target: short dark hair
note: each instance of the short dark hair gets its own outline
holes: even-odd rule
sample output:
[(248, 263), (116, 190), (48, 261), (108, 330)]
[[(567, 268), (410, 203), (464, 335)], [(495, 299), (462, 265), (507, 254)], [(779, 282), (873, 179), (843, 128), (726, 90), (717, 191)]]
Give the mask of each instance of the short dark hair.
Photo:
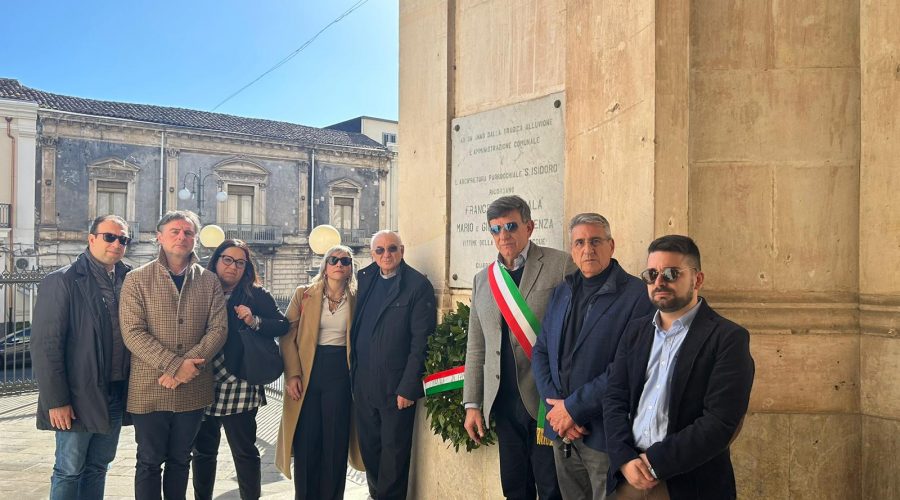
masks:
[(659, 251), (677, 253), (684, 255), (688, 258), (692, 266), (701, 271), (701, 260), (699, 248), (693, 240), (689, 237), (681, 235), (667, 235), (658, 238), (651, 242), (648, 248), (648, 254)]
[(250, 248), (243, 240), (237, 239), (225, 239), (213, 252), (207, 265), (207, 269), (216, 274), (216, 266), (222, 254), (227, 248), (236, 247), (244, 251), (246, 263), (243, 275), (236, 286), (242, 288), (245, 293), (249, 295), (253, 287), (260, 287), (261, 283), (256, 273), (252, 254)]
[(121, 217), (117, 215), (111, 214), (106, 215), (102, 215), (95, 218), (92, 222), (89, 229), (89, 234), (96, 234), (99, 227), (102, 223), (107, 221), (111, 221), (115, 222), (127, 230), (129, 229), (128, 223)]
[(191, 222), (194, 227), (195, 232), (199, 234), (200, 228), (200, 219), (195, 212), (188, 210), (174, 210), (170, 211), (167, 211), (158, 222), (156, 226), (156, 231), (161, 232), (163, 227), (167, 224), (175, 220), (185, 220)]
[(488, 221), (501, 217), (510, 212), (516, 211), (521, 215), (522, 221), (528, 223), (531, 219), (531, 215), (530, 208), (526, 201), (517, 195), (511, 195), (502, 197), (495, 200), (488, 206), (486, 213)]

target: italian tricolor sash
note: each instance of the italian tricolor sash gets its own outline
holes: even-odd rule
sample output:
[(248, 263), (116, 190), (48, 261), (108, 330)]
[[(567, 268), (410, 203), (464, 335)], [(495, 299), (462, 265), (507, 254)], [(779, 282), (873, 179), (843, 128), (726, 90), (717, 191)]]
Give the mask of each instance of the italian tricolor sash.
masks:
[[(489, 282), (492, 294), (509, 329), (525, 352), (527, 357), (531, 360), (533, 347), (541, 330), (541, 324), (531, 310), (509, 273), (501, 266), (496, 261), (489, 266), (488, 273)], [(538, 444), (551, 445), (550, 440), (544, 437), (544, 426), (546, 415), (546, 408), (543, 401), (539, 401), (539, 406), (536, 431)]]

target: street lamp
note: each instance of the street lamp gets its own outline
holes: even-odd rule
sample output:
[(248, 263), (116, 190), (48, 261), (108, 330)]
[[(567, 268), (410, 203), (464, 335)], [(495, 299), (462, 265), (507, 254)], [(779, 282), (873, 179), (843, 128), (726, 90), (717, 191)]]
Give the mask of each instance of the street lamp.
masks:
[[(178, 193), (179, 200), (187, 200), (196, 197), (198, 209), (197, 214), (202, 220), (203, 214), (203, 187), (207, 179), (212, 176), (216, 177), (217, 181), (218, 191), (216, 195), (216, 201), (223, 204), (228, 198), (227, 193), (222, 190), (223, 182), (221, 178), (215, 172), (211, 172), (205, 175), (202, 174), (202, 169), (199, 169), (199, 173), (191, 172), (186, 173), (183, 179), (183, 187)], [(188, 178), (191, 177), (190, 188), (188, 188)]]

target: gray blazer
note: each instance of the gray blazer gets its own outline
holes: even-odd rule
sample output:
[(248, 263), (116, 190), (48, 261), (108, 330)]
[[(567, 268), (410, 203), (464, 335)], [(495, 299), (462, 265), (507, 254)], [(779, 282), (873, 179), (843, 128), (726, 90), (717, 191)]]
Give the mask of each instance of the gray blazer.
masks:
[[(491, 408), (499, 389), (501, 340), (501, 313), (491, 293), (488, 277), (488, 269), (484, 268), (474, 278), (469, 324), (465, 370), (463, 402), (481, 405), (487, 426), (489, 425)], [(540, 322), (543, 317), (554, 288), (563, 280), (565, 275), (573, 272), (577, 269), (568, 254), (558, 250), (539, 246), (532, 242), (528, 254), (519, 289), (531, 309)], [(539, 396), (532, 374), (530, 361), (514, 336), (510, 334), (517, 368), (517, 379), (520, 396), (525, 407), (533, 418), (537, 419)]]

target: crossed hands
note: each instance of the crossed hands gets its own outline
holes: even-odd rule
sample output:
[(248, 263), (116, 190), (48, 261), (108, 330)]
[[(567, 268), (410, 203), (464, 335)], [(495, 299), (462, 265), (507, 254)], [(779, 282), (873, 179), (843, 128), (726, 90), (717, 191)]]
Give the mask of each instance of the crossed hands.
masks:
[(586, 428), (575, 423), (571, 416), (565, 407), (564, 400), (546, 398), (547, 405), (552, 407), (548, 412), (545, 417), (555, 432), (562, 438), (568, 438), (571, 442), (582, 438), (591, 433)]
[(639, 490), (649, 490), (656, 486), (659, 482), (650, 472), (650, 465), (645, 453), (641, 453), (639, 457), (624, 464), (620, 467), (620, 470), (629, 484)]
[(191, 358), (184, 360), (182, 364), (175, 373), (174, 377), (167, 374), (161, 375), (158, 379), (158, 383), (164, 387), (173, 390), (180, 385), (191, 381), (199, 374), (201, 369), (205, 363), (205, 360), (200, 358)]

